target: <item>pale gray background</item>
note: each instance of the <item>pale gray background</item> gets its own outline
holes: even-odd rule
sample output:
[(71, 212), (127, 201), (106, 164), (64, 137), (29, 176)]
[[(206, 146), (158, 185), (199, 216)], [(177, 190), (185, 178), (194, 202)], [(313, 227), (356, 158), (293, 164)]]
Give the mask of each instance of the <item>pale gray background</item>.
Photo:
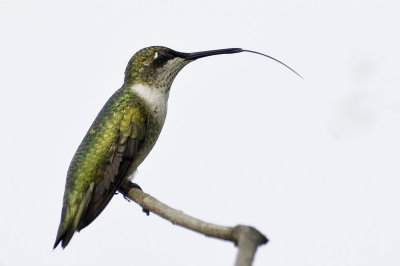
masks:
[(148, 192), (166, 203), (202, 219), (227, 225), (242, 223), (254, 225), (268, 236), (272, 242), (258, 250), (255, 265), (400, 265), (400, 165), (400, 147), (399, 6), (398, 1), (214, 1), (10, 1), (0, 0), (0, 109), (1, 132), (0, 241), (0, 265), (232, 265), (237, 250), (231, 243), (210, 239), (172, 225), (154, 215), (146, 217), (137, 205), (116, 196), (96, 221), (74, 237), (66, 250), (52, 250), (60, 217), (66, 172), (73, 154), (91, 123), (105, 102), (122, 83), (125, 66), (135, 51), (150, 45), (163, 45), (183, 52), (232, 47), (241, 47), (266, 53), (287, 63), (304, 76), (302, 80), (277, 63), (253, 54), (227, 55), (203, 59), (188, 65), (177, 77), (172, 87), (166, 124), (155, 148), (140, 168), (135, 180)]

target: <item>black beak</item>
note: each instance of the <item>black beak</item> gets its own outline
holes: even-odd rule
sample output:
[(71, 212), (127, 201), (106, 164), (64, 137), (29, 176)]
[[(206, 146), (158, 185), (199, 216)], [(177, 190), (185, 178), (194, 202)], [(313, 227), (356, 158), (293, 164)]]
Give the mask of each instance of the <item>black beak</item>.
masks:
[(223, 49), (204, 51), (200, 52), (188, 53), (184, 54), (184, 58), (188, 60), (195, 60), (201, 58), (215, 55), (226, 54), (230, 54), (244, 52), (248, 52), (253, 53), (264, 56), (273, 60), (283, 65), (289, 69), (301, 78), (302, 78), (296, 71), (284, 63), (268, 55), (258, 52), (249, 50), (245, 50), (240, 48), (225, 48), (227, 49)]
[(205, 57), (210, 56), (223, 54), (227, 54), (238, 53), (244, 51), (240, 48), (229, 48), (225, 49), (222, 49), (206, 51), (190, 53), (188, 54), (187, 55), (186, 59), (190, 60), (194, 60)]

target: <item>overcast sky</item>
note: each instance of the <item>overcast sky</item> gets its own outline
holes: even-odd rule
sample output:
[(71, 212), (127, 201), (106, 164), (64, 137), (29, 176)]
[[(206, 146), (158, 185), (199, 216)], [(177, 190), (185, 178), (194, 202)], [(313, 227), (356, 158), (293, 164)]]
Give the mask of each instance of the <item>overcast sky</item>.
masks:
[(211, 1), (32, 1), (0, 0), (0, 122), (1, 167), (0, 206), (0, 265), (232, 265), (236, 254), (236, 248), (230, 243), (208, 238), (175, 226), (154, 215), (146, 216), (137, 205), (117, 195), (91, 225), (75, 235), (67, 248), (52, 250), (60, 218), (66, 173), (73, 154), (103, 104), (122, 85), (124, 69), (130, 57), (141, 48), (159, 44), (183, 52), (233, 47), (240, 47), (266, 53), (288, 64), (303, 76), (304, 81), (276, 62), (254, 54), (245, 53), (204, 58), (188, 65), (179, 73), (172, 86), (166, 123), (156, 146), (140, 167), (135, 180), (144, 190), (167, 204), (204, 220), (225, 225), (247, 224), (254, 226), (269, 237), (271, 243), (258, 249), (254, 265), (387, 265), (400, 265), (400, 107), (399, 46), (400, 5), (398, 1), (288, 1)]

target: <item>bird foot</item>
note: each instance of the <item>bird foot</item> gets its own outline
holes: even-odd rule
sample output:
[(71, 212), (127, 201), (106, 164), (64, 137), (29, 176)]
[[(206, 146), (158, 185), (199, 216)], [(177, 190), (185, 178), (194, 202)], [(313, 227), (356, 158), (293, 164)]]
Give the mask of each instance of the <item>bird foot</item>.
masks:
[(126, 200), (127, 198), (127, 196), (126, 196), (132, 188), (136, 188), (142, 191), (143, 191), (139, 185), (135, 183), (131, 182), (127, 182), (122, 184), (121, 184), (118, 190), (124, 197)]
[[(121, 187), (117, 190), (124, 196), (124, 198), (129, 201), (131, 200), (126, 196), (132, 188), (135, 188), (140, 190), (143, 191), (141, 187), (137, 184), (132, 182), (128, 182), (120, 186)], [(150, 213), (150, 211), (144, 208), (142, 210), (148, 217)]]

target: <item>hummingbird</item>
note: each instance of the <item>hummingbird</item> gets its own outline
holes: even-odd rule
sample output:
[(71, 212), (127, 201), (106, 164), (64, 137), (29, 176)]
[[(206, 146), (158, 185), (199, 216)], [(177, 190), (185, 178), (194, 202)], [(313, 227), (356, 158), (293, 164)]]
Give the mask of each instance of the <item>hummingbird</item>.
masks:
[(102, 108), (87, 132), (77, 150), (68, 168), (60, 222), (54, 246), (55, 249), (61, 241), (62, 249), (67, 246), (74, 234), (87, 226), (101, 213), (122, 184), (130, 181), (130, 178), (152, 149), (158, 138), (166, 119), (168, 99), (172, 82), (180, 70), (187, 64), (200, 58), (217, 55), (247, 52), (263, 55), (282, 64), (298, 75), (293, 69), (275, 58), (258, 52), (236, 48), (231, 48), (189, 53), (178, 52), (163, 46), (151, 46), (138, 51), (130, 60), (126, 68), (124, 81), (122, 87), (115, 92)]

